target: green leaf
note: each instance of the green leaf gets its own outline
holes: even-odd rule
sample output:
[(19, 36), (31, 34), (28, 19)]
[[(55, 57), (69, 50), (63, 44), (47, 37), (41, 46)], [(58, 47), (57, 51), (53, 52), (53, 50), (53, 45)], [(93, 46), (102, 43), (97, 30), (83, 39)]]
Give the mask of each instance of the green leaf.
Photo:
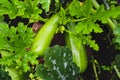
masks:
[(41, 64), (39, 64), (38, 66), (37, 64), (36, 71), (36, 75), (44, 80), (54, 80), (52, 76), (51, 77), (49, 70), (48, 72), (46, 67), (45, 69), (45, 66)]
[[(7, 38), (7, 34), (8, 36), (9, 30), (8, 25), (2, 22), (0, 22), (0, 41), (1, 45), (0, 43), (0, 49), (6, 49), (10, 50), (10, 46), (7, 42), (6, 44)], [(5, 38), (5, 36), (6, 36), (6, 37)]]
[(103, 32), (102, 28), (99, 27), (99, 25), (89, 20), (87, 20), (85, 21), (79, 22), (75, 27), (76, 30), (74, 30), (78, 33), (86, 34), (90, 34), (92, 32), (99, 33)]
[(10, 76), (11, 76), (11, 79), (14, 80), (19, 80), (24, 78), (22, 76), (19, 71), (18, 73), (18, 70), (13, 69), (15, 68), (8, 68), (6, 67), (5, 71), (8, 71)]
[[(38, 21), (39, 19), (39, 14), (43, 13), (42, 12), (42, 11), (38, 6), (38, 4), (41, 2), (38, 0), (33, 0), (35, 1), (31, 0), (23, 0), (25, 1), (12, 0), (11, 2), (7, 0), (2, 0), (0, 3), (0, 15), (9, 14), (7, 15), (11, 18), (9, 19), (13, 19), (17, 17), (15, 16), (19, 16), (24, 18), (28, 18), (32, 20), (34, 23), (34, 21)], [(35, 15), (38, 17), (37, 19), (35, 16)]]
[(114, 6), (109, 9), (110, 10), (105, 10), (104, 6), (102, 4), (97, 11), (96, 14), (94, 14), (91, 18), (91, 19), (96, 20), (98, 20), (102, 22), (103, 23), (107, 23), (107, 19), (110, 18), (114, 18), (118, 17), (119, 14), (120, 16), (120, 6), (116, 7), (114, 7)]
[(5, 0), (1, 0), (0, 3), (0, 15), (7, 14), (9, 14), (9, 17), (12, 18), (12, 19), (16, 17), (17, 11), (17, 10), (16, 6), (12, 3), (9, 2), (11, 1)]
[(114, 30), (114, 34), (116, 35), (120, 35), (120, 24), (117, 24), (115, 29)]
[(39, 0), (42, 5), (42, 8), (45, 9), (46, 12), (48, 12), (50, 8), (51, 0)]
[(10, 80), (10, 77), (7, 71), (6, 72), (4, 66), (0, 65), (0, 79), (3, 80)]
[(69, 48), (63, 46), (59, 46), (57, 45), (48, 49), (47, 50), (45, 53), (45, 62), (44, 66), (42, 65), (38, 65), (36, 69), (36, 72), (38, 76), (43, 78), (43, 80), (49, 80), (45, 77), (51, 76), (50, 79), (55, 80), (75, 80), (75, 79), (77, 75), (78, 73), (79, 75), (79, 69), (72, 61), (72, 54)]
[(0, 47), (0, 52), (2, 56), (2, 58), (0, 58), (0, 64), (5, 65), (12, 66), (13, 68), (13, 65), (15, 69), (16, 68), (23, 70), (25, 72), (29, 70), (30, 70), (30, 66), (29, 66), (28, 62), (31, 62), (31, 64), (37, 64), (36, 55), (33, 53), (28, 51), (27, 49), (29, 49), (33, 40), (34, 34), (31, 28), (29, 28), (25, 25), (23, 23), (19, 23), (17, 27), (10, 26), (12, 27), (8, 28), (10, 27), (5, 23), (0, 23), (0, 44), (1, 42)]
[[(92, 13), (92, 6), (93, 8), (92, 4), (92, 0), (87, 0), (83, 3), (84, 4), (80, 6), (82, 6), (81, 13), (83, 13), (83, 16), (89, 17)], [(79, 2), (79, 4), (80, 4), (80, 3)]]
[(55, 0), (55, 4), (56, 10), (58, 9), (59, 10), (62, 5), (60, 2), (60, 0)]
[(59, 23), (64, 25), (68, 22), (65, 21), (68, 21), (64, 19), (66, 19), (66, 15), (65, 8), (64, 10), (61, 6), (61, 9), (59, 13), (60, 19), (59, 18)]
[[(17, 16), (22, 16), (24, 18), (28, 18), (33, 20), (33, 22), (37, 20), (38, 21), (40, 16), (38, 15), (42, 13), (42, 11), (38, 6), (38, 4), (41, 2), (38, 0), (33, 0), (35, 1), (29, 0), (25, 0), (24, 2), (20, 2), (19, 0), (19, 4), (18, 2), (17, 7), (18, 11)], [(38, 17), (37, 19), (35, 18)]]
[(69, 10), (70, 15), (72, 16), (81, 17), (82, 15), (81, 10), (80, 12), (81, 9), (80, 2), (76, 0), (74, 0), (70, 5), (68, 8)]
[[(86, 0), (85, 2), (81, 2), (77, 0), (74, 0), (70, 5), (68, 8), (69, 10), (69, 14), (70, 12), (71, 16), (76, 16), (77, 18), (80, 17), (89, 17), (91, 15), (92, 11), (92, 7), (93, 7), (91, 3), (91, 0)], [(79, 4), (84, 3), (81, 5)]]
[(116, 49), (120, 50), (120, 26), (119, 22), (116, 26), (116, 27), (113, 31), (113, 32), (115, 36), (115, 38), (113, 38), (113, 42), (116, 44), (115, 47)]
[(4, 20), (4, 16), (1, 16), (0, 14), (0, 21), (2, 22)]
[(77, 26), (76, 24), (75, 27), (72, 28), (75, 28), (74, 33), (76, 36), (78, 38), (83, 41), (84, 45), (88, 45), (92, 48), (97, 51), (99, 50), (98, 44), (96, 44), (95, 40), (92, 40), (92, 36), (90, 34), (92, 33), (90, 32), (99, 33), (103, 32), (102, 28), (99, 27), (99, 25), (91, 21), (88, 20), (84, 21), (78, 22)]
[(92, 38), (87, 37), (83, 39), (83, 42), (87, 44), (84, 45), (89, 45), (91, 49), (92, 47), (94, 51), (95, 50), (98, 51), (99, 49), (99, 47), (95, 40), (90, 39)]

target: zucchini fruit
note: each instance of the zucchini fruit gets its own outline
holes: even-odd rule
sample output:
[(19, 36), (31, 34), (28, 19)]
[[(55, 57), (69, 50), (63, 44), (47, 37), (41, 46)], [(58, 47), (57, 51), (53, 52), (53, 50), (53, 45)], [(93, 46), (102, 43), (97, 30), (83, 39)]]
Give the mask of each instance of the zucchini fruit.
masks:
[(88, 63), (87, 54), (85, 48), (85, 47), (82, 43), (82, 41), (77, 38), (72, 34), (70, 32), (69, 36), (71, 48), (72, 51), (73, 61), (80, 69), (80, 73), (82, 73), (86, 70)]
[(52, 42), (52, 38), (53, 38), (55, 33), (58, 26), (59, 16), (59, 14), (56, 14), (52, 16), (42, 27), (38, 32), (36, 36), (35, 37), (35, 38), (31, 47), (31, 50), (40, 56), (43, 56), (44, 55), (44, 51), (49, 47), (51, 40)]

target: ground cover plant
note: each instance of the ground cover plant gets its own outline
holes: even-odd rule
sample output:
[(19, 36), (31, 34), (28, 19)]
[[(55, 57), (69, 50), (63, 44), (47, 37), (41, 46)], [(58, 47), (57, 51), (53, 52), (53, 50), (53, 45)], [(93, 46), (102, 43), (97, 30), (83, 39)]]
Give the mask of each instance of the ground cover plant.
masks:
[(120, 10), (119, 1), (111, 0), (1, 0), (0, 5), (0, 80), (119, 80), (120, 78), (120, 53), (119, 55), (120, 49), (120, 20), (119, 18), (120, 14)]

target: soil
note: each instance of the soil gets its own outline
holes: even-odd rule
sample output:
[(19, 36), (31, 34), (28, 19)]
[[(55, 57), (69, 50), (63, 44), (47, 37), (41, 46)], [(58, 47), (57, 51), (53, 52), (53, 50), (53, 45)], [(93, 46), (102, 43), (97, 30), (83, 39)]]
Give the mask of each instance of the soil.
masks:
[[(116, 54), (116, 52), (113, 44), (111, 44), (112, 38), (115, 36), (111, 33), (109, 32), (113, 32), (111, 30), (107, 28), (107, 25), (103, 25), (105, 26), (101, 26), (104, 31), (105, 32), (98, 34), (94, 34), (94, 33), (92, 34), (94, 41), (95, 39), (97, 44), (98, 42), (99, 47), (99, 51), (93, 51), (93, 53), (92, 53), (94, 58), (97, 60), (100, 66), (110, 66), (114, 59)], [(101, 71), (99, 75), (98, 74), (99, 80), (111, 80), (109, 79), (114, 80), (120, 80), (114, 75), (116, 75), (113, 70), (111, 73), (110, 71), (106, 71), (102, 69), (100, 69)], [(82, 74), (84, 78), (84, 80), (95, 80), (95, 76), (92, 65), (93, 64), (89, 63), (88, 68), (85, 73)]]

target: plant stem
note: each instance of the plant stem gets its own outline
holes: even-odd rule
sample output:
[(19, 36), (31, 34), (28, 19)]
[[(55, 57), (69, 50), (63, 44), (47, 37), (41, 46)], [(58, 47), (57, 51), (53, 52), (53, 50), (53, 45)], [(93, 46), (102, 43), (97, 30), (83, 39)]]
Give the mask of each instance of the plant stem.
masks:
[(111, 19), (109, 18), (107, 21), (108, 24), (113, 31), (115, 29), (115, 25)]
[(103, 0), (103, 2), (107, 10), (110, 8), (110, 7), (106, 0)]
[(118, 69), (117, 68), (117, 67), (114, 62), (111, 64), (114, 69), (115, 70), (118, 77), (120, 78), (120, 73)]
[[(49, 20), (46, 18), (42, 18), (40, 15), (39, 20), (40, 21), (47, 22)], [(29, 19), (34, 20), (32, 19), (34, 18), (29, 17)], [(34, 19), (35, 20), (37, 21), (39, 19)]]
[[(107, 23), (113, 31), (114, 27), (115, 29), (115, 24), (113, 22), (110, 18), (108, 18)], [(98, 9), (100, 5), (98, 4), (96, 0), (92, 0), (92, 3), (95, 8)]]
[(77, 1), (78, 0), (73, 0), (65, 9), (65, 11), (68, 11), (70, 5), (71, 6), (73, 4), (75, 4), (73, 3)]
[(75, 19), (71, 20), (73, 19), (67, 21), (70, 22), (77, 22), (86, 20), (88, 18), (83, 18), (79, 19)]
[(95, 75), (95, 79), (98, 80), (99, 80), (98, 73), (97, 74), (96, 64), (94, 58), (92, 57), (93, 68)]
[(92, 0), (92, 3), (97, 10), (99, 7), (99, 5), (96, 0)]

